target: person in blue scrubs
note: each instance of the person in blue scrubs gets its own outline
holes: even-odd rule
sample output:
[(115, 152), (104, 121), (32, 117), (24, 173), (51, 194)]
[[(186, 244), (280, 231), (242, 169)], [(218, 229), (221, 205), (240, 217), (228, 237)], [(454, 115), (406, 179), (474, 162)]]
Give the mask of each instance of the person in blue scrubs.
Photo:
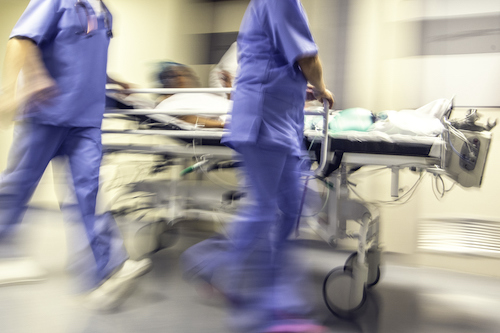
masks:
[(58, 155), (67, 157), (80, 219), (84, 226), (86, 239), (92, 251), (96, 266), (93, 286), (97, 288), (89, 295), (88, 306), (107, 309), (118, 305), (137, 277), (148, 271), (152, 263), (147, 259), (139, 262), (130, 260), (124, 248), (112, 252), (112, 243), (116, 237), (114, 222), (110, 217), (98, 219), (95, 215), (96, 199), (99, 183), (99, 172), (102, 152), (100, 127), (105, 106), (105, 86), (107, 82), (118, 83), (108, 78), (106, 71), (108, 47), (112, 33), (112, 16), (101, 0), (31, 0), (13, 29), (8, 43), (2, 82), (3, 113), (9, 112), (8, 107), (15, 105), (17, 81), (19, 72), (23, 74), (22, 104), (18, 109), (17, 122), (7, 168), (0, 179), (0, 246), (11, 238), (24, 213), (26, 206), (49, 162)]
[(303, 133), (304, 107), (308, 82), (313, 86), (315, 97), (320, 100), (326, 99), (332, 108), (334, 96), (326, 89), (322, 75), (322, 69), (317, 47), (310, 32), (305, 12), (299, 0), (251, 0), (243, 19), (237, 40), (239, 69), (235, 90), (232, 95), (233, 103), (229, 131), (222, 141), (239, 153), (243, 161), (251, 204), (239, 212), (228, 240), (215, 238), (204, 241), (187, 250), (182, 257), (186, 279), (205, 281), (225, 295), (231, 304), (230, 323), (235, 330), (255, 332), (322, 332), (325, 328), (317, 324), (311, 318), (311, 306), (307, 299), (307, 287), (305, 274), (293, 252), (293, 244), (288, 239), (297, 224), (302, 191), (300, 180), (300, 161)]

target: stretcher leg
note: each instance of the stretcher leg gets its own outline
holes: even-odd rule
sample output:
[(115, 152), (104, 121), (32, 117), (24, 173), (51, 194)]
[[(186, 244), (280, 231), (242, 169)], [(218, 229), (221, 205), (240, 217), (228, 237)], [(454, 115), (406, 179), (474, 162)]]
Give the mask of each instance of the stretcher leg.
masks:
[[(336, 236), (342, 238), (358, 238), (358, 250), (348, 257), (344, 266), (336, 268), (329, 272), (324, 281), (323, 288), (323, 295), (326, 305), (331, 312), (338, 317), (346, 318), (355, 317), (363, 306), (366, 299), (367, 288), (374, 286), (380, 280), (380, 250), (378, 245), (379, 227), (379, 216), (377, 208), (367, 203), (356, 200), (349, 199), (346, 193), (346, 174), (341, 167), (340, 172), (336, 174), (336, 194), (331, 201), (329, 209), (330, 217), (329, 229)], [(346, 230), (346, 220), (356, 221), (359, 225), (359, 231), (354, 233)]]

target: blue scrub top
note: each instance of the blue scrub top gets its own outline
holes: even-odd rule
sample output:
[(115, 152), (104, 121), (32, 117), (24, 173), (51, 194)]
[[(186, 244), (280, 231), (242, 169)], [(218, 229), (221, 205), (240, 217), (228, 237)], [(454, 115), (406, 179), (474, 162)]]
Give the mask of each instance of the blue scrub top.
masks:
[(242, 22), (237, 40), (238, 50), (239, 73), (236, 82), (236, 87), (232, 97), (234, 101), (229, 132), (223, 137), (223, 142), (237, 150), (240, 144), (258, 144), (261, 148), (276, 149), (299, 155), (302, 141), (304, 116), (303, 112), (307, 82), (297, 63), (299, 59), (317, 54), (318, 50), (310, 32), (306, 15), (300, 0), (252, 0), (247, 9)]
[[(108, 33), (112, 27), (112, 18), (108, 11), (98, 18), (98, 29), (87, 35), (82, 32), (86, 26), (87, 18), (84, 8), (76, 9), (76, 0), (31, 0), (12, 32), (10, 37), (25, 37), (34, 41), (40, 48), (44, 62), (50, 75), (55, 79), (60, 94), (49, 102), (24, 111), (23, 117), (38, 123), (50, 125), (76, 127), (100, 127), (105, 106), (105, 95), (107, 56), (110, 37)], [(84, 1), (90, 17), (95, 19), (95, 13), (91, 5), (85, 0), (80, 1)], [(104, 15), (108, 15), (108, 24), (105, 24)]]

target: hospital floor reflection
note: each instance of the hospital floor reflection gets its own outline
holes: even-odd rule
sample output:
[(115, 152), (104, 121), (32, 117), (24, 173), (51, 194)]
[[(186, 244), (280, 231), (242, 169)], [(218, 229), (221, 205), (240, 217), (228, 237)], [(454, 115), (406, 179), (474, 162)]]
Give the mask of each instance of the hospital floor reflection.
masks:
[[(209, 234), (191, 227), (182, 229), (179, 241), (174, 246), (153, 255), (154, 269), (144, 278), (131, 297), (115, 313), (97, 314), (83, 308), (80, 300), (72, 295), (74, 284), (72, 280), (65, 272), (65, 257), (60, 253), (65, 247), (63, 223), (55, 223), (61, 218), (59, 213), (29, 212), (27, 217), (32, 219), (30, 233), (41, 237), (27, 245), (38, 247), (42, 265), (49, 269), (49, 277), (45, 282), (29, 285), (19, 285), (0, 288), (0, 333), (99, 333), (178, 332), (230, 333), (225, 324), (226, 309), (220, 300), (202, 300), (190, 285), (186, 284), (181, 278), (178, 263), (179, 256), (185, 248), (199, 241)], [(343, 264), (349, 252), (334, 251), (323, 245), (311, 246), (306, 244), (303, 251), (306, 258), (313, 258), (310, 262), (313, 271), (314, 287), (310, 294), (316, 303), (317, 317), (331, 328), (331, 332), (348, 333), (498, 333), (500, 325), (500, 283), (499, 279), (457, 273), (438, 269), (397, 265), (390, 255), (386, 255), (381, 282), (370, 290), (365, 306), (356, 318), (348, 320), (337, 318), (330, 314), (322, 301), (321, 286), (326, 273), (332, 268)]]

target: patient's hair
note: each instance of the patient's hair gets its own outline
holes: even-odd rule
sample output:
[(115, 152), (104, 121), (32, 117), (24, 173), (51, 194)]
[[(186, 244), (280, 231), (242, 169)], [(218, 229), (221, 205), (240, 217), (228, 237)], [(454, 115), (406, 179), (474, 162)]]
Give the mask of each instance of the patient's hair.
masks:
[(191, 68), (185, 65), (179, 64), (172, 64), (166, 67), (158, 74), (158, 78), (163, 88), (196, 88), (201, 87), (201, 84), (199, 78)]

